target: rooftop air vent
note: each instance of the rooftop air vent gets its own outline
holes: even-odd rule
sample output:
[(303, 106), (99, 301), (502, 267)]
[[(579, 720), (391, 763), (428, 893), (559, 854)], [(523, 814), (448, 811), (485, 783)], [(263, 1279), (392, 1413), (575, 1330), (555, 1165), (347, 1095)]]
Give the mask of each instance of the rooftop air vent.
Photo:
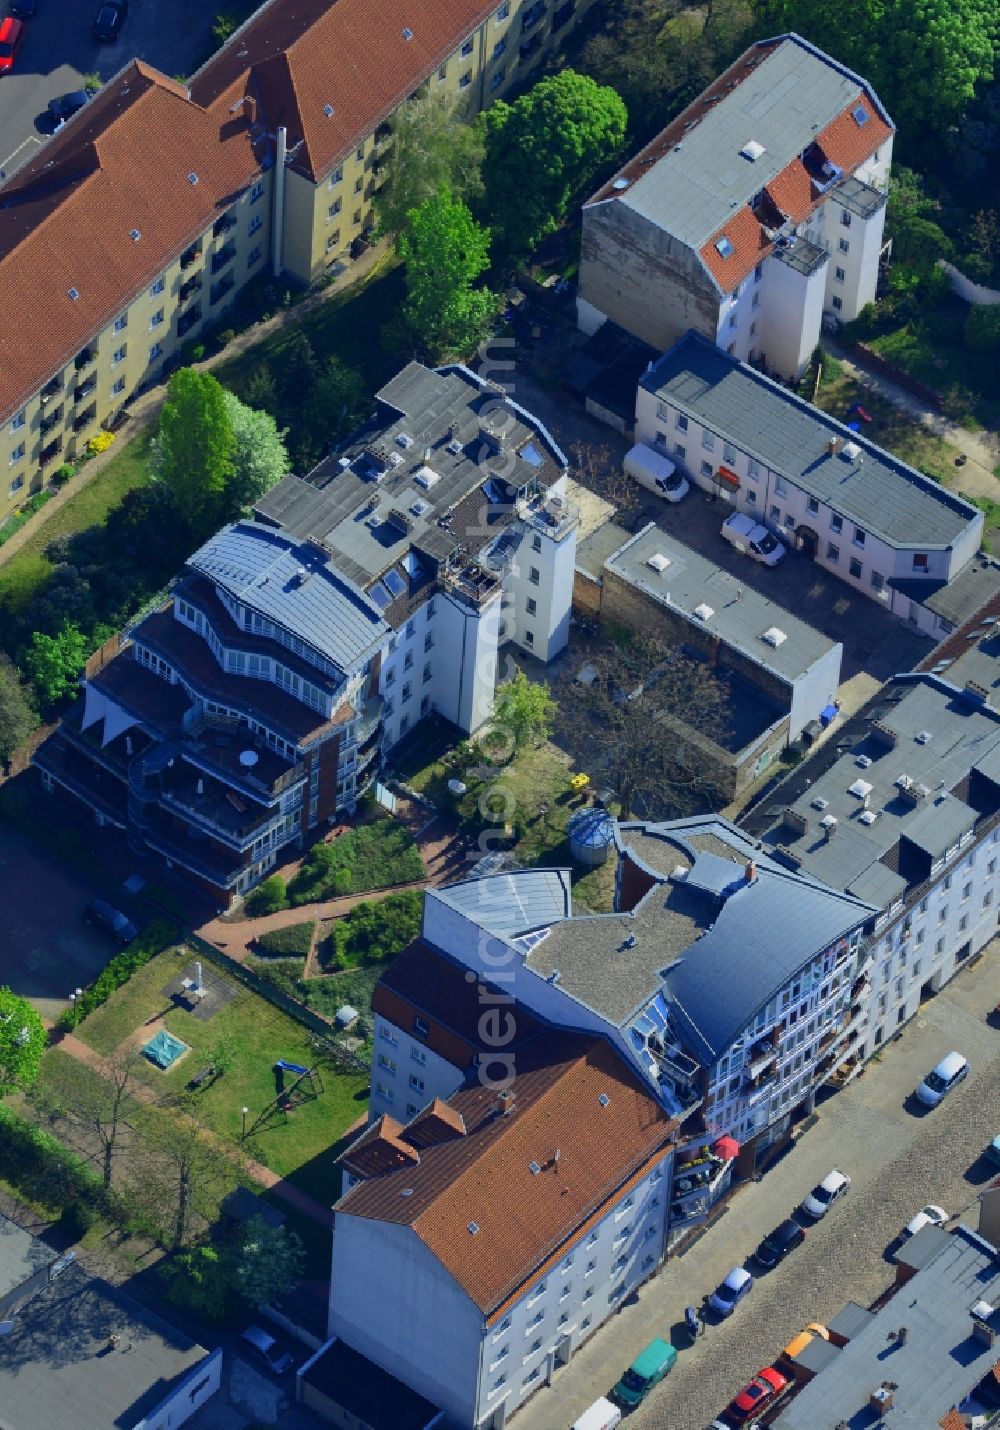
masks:
[(857, 757), (855, 761), (857, 767), (864, 769), (869, 768), (873, 762), (870, 756), (862, 754)]
[(419, 468), (413, 478), (416, 485), (427, 491), (431, 490), (440, 480), (440, 475), (428, 466), (424, 465)]
[(915, 737), (916, 742), (922, 745), (926, 745), (932, 738), (932, 732), (925, 730), (921, 730)]
[(838, 821), (837, 817), (831, 814), (827, 814), (821, 819), (820, 824), (824, 832), (825, 837), (828, 839), (832, 837), (838, 825)]
[(137, 228), (133, 228), (130, 232), (130, 237), (133, 242), (138, 241), (141, 236), (141, 232)]
[(534, 1160), (529, 1163), (529, 1170), (532, 1175), (539, 1175), (542, 1169), (541, 1166), (537, 1161)]
[(622, 191), (628, 188), (630, 183), (629, 179), (623, 177), (619, 177), (613, 181), (612, 187), (616, 190)]
[(861, 458), (861, 448), (857, 443), (849, 441), (844, 444), (842, 451), (843, 458), (849, 461), (855, 461)]
[(661, 553), (655, 553), (647, 559), (647, 565), (661, 574), (666, 571), (670, 564), (670, 558)]
[(860, 799), (863, 799), (871, 793), (873, 786), (868, 782), (858, 778), (854, 783), (849, 786), (848, 792)]
[(610, 1106), (610, 1097), (605, 1093), (603, 1092), (598, 1095), (598, 1099), (599, 1105), (603, 1108)]
[(715, 614), (714, 609), (705, 603), (700, 603), (694, 610), (692, 614), (703, 622), (708, 620)]
[(422, 498), (414, 502), (409, 509), (413, 517), (422, 518), (431, 510), (431, 504)]
[(901, 774), (894, 782), (896, 787), (902, 790), (909, 790), (913, 784), (913, 778), (906, 774)]
[(864, 810), (859, 816), (859, 822), (866, 827), (871, 826), (875, 822), (878, 817), (878, 812), (870, 810)]
[(452, 438), (447, 445), (447, 451), (451, 454), (456, 456), (461, 454), (462, 450), (462, 443), (456, 438)]
[(413, 39), (414, 33), (408, 26), (402, 30), (402, 36), (405, 41), (409, 41)]
[(714, 246), (721, 257), (725, 259), (733, 255), (734, 249), (732, 244), (728, 237), (724, 235), (715, 242)]
[(391, 452), (389, 459), (391, 466), (395, 468), (400, 466), (404, 460), (401, 453), (397, 452)]
[(751, 162), (756, 162), (765, 152), (765, 147), (755, 140), (749, 140), (740, 151), (741, 156), (747, 159)]
[(810, 802), (813, 809), (821, 812), (828, 807), (829, 801), (821, 796), (817, 796)]
[(787, 640), (787, 634), (779, 628), (772, 626), (765, 631), (762, 635), (762, 639), (774, 648), (780, 647)]
[(405, 450), (413, 446), (413, 438), (403, 431), (396, 435), (395, 441), (397, 445)]

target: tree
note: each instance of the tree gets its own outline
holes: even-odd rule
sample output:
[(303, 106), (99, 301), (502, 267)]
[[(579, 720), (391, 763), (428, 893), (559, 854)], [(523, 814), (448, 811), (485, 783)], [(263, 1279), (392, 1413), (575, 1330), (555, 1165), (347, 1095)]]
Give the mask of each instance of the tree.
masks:
[(398, 234), (405, 228), (407, 214), (432, 198), (443, 185), (457, 198), (469, 202), (482, 192), (481, 168), (484, 150), (483, 134), (480, 125), (464, 122), (463, 107), (454, 99), (438, 91), (429, 91), (401, 105), (393, 117), (391, 142), (386, 162), (387, 182), (377, 193), (375, 203), (381, 233)]
[(171, 492), (177, 512), (195, 534), (205, 534), (215, 522), (227, 485), (234, 473), (235, 440), (222, 386), (210, 373), (199, 372), (192, 368), (182, 368), (172, 375), (162, 412), (155, 460), (158, 477)]
[(289, 471), (289, 461), (283, 438), (286, 433), (279, 431), (274, 418), (267, 411), (256, 409), (243, 403), (232, 392), (224, 391), (223, 398), (226, 414), (233, 437), (232, 474), (226, 481), (220, 508), (221, 520), (230, 520), (249, 513), (255, 503)]
[(403, 316), (420, 343), (435, 356), (469, 350), (481, 339), (499, 306), (498, 297), (487, 289), (473, 289), (472, 285), (489, 265), (490, 232), (477, 224), (467, 206), (442, 185), (436, 195), (408, 213), (405, 227), (399, 236), (399, 249), (406, 263), (406, 299)]
[(239, 1055), (240, 1045), (238, 1038), (233, 1033), (220, 1033), (208, 1049), (208, 1061), (216, 1078), (223, 1075), (233, 1067)]
[(1000, 305), (970, 304), (964, 327), (964, 335), (966, 344), (971, 351), (981, 353), (1000, 353)]
[(718, 799), (721, 784), (716, 744), (724, 739), (729, 725), (729, 689), (707, 664), (650, 640), (637, 638), (605, 645), (599, 653), (588, 655), (595, 678), (587, 685), (568, 675), (558, 682), (559, 712), (557, 731), (575, 748), (585, 750), (620, 801), (622, 819), (636, 813), (658, 817), (677, 817), (711, 807)]
[(939, 258), (952, 258), (955, 246), (938, 224), (921, 215), (910, 213), (896, 217), (891, 228), (894, 258), (921, 266), (933, 265)]
[(142, 1058), (142, 1052), (133, 1046), (114, 1050), (105, 1060), (105, 1073), (99, 1077), (83, 1077), (69, 1081), (59, 1088), (58, 1104), (43, 1092), (36, 1097), (39, 1107), (54, 1115), (60, 1116), (82, 1128), (95, 1140), (100, 1150), (103, 1186), (107, 1189), (111, 1187), (115, 1159), (125, 1131), (132, 1128), (132, 1115), (135, 1109), (136, 1070)]
[(574, 466), (574, 476), (583, 486), (600, 496), (614, 507), (617, 513), (627, 513), (636, 510), (640, 504), (639, 489), (634, 479), (624, 472), (621, 458), (616, 456), (607, 445), (579, 441), (571, 447)]
[(573, 200), (582, 195), (600, 169), (611, 164), (623, 145), (628, 118), (624, 103), (613, 89), (568, 69), (540, 81), (512, 104), (499, 101), (482, 116), (486, 139), (483, 206), (494, 232), (494, 265), (507, 271), (525, 260), (543, 238), (565, 220)]
[(6, 655), (0, 655), (0, 765), (7, 767), (18, 747), (26, 740), (38, 723), (37, 717), (31, 706), (27, 692), (14, 665)]
[(368, 391), (361, 373), (345, 364), (337, 356), (332, 356), (314, 372), (309, 387), (301, 393), (292, 424), (294, 434), (293, 451), (296, 469), (304, 473), (325, 457), (336, 443), (353, 431), (370, 406)]
[(184, 1245), (195, 1219), (202, 1227), (214, 1220), (221, 1197), (232, 1180), (234, 1166), (202, 1134), (189, 1112), (190, 1100), (182, 1096), (138, 1123), (147, 1155), (142, 1158), (142, 1174), (140, 1178), (133, 1177), (128, 1187), (128, 1201), (145, 1210), (148, 1219), (159, 1224), (165, 1240), (173, 1247)]
[(0, 1099), (15, 1091), (28, 1091), (37, 1080), (46, 1043), (46, 1031), (40, 1016), (29, 1002), (6, 987), (0, 987)]
[(305, 1258), (302, 1242), (296, 1234), (270, 1225), (262, 1217), (256, 1216), (247, 1221), (234, 1250), (234, 1283), (241, 1296), (256, 1308), (268, 1304), (293, 1288), (302, 1274)]
[(85, 663), (90, 653), (90, 646), (85, 636), (74, 623), (67, 622), (52, 636), (36, 630), (18, 662), (33, 686), (39, 703), (43, 706), (54, 706), (75, 689)]
[(548, 738), (552, 731), (557, 704), (551, 696), (548, 683), (534, 683), (519, 669), (513, 679), (502, 688), (494, 716), (494, 726), (510, 732), (517, 748), (539, 743)]

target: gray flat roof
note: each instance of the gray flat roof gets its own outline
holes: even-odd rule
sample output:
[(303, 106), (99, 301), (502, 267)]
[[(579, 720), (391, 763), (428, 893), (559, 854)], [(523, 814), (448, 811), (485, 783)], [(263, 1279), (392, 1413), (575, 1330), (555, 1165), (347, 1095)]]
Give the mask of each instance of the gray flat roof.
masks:
[(980, 554), (964, 567), (952, 580), (923, 602), (931, 610), (956, 626), (963, 624), (978, 612), (1000, 592), (1000, 562)]
[(10, 1293), (14, 1291), (37, 1272), (56, 1259), (56, 1254), (46, 1245), (6, 1217), (0, 1215), (0, 1301)]
[[(858, 98), (865, 81), (799, 37), (790, 34), (777, 43), (769, 40), (770, 50), (729, 93), (707, 106), (704, 113), (682, 138), (615, 198), (696, 250), (804, 151), (810, 141)], [(762, 145), (764, 151), (753, 163), (739, 153), (750, 140)]]
[[(665, 607), (687, 619), (696, 630), (708, 632), (756, 664), (792, 683), (832, 651), (842, 652), (842, 647), (779, 605), (650, 523), (607, 559), (606, 567)], [(661, 573), (649, 565), (649, 558), (658, 555), (666, 556), (670, 563)], [(778, 645), (771, 644), (764, 637), (768, 631), (777, 631)], [(707, 606), (713, 614), (702, 619), (694, 612)]]
[[(24, 1308), (16, 1319), (14, 1332), (0, 1343), (0, 1418), (4, 1430), (39, 1430), (66, 1425), (75, 1430), (132, 1430), (206, 1357), (207, 1351), (104, 1282), (90, 1276), (77, 1264), (66, 1270)], [(121, 1337), (116, 1349), (108, 1349), (112, 1334)]]
[[(805, 833), (796, 833), (779, 819), (762, 837), (772, 853), (780, 847), (803, 870), (831, 885), (885, 907), (901, 897), (914, 872), (895, 851), (901, 839), (930, 859), (940, 858), (978, 818), (978, 810), (966, 801), (981, 803), (986, 791), (965, 791), (970, 772), (976, 770), (1000, 794), (1000, 713), (970, 700), (948, 681), (950, 670), (941, 676), (898, 677), (875, 708), (880, 724), (896, 734), (896, 745), (891, 748), (868, 729), (861, 739), (823, 771), (819, 765), (810, 785), (789, 807), (806, 821)], [(899, 782), (904, 779), (927, 790), (915, 803), (905, 797)], [(837, 821), (834, 837), (826, 838), (821, 821), (833, 816)], [(994, 681), (1000, 673), (994, 662)]]
[(346, 674), (351, 672), (373, 655), (391, 632), (376, 604), (345, 576), (317, 548), (257, 522), (243, 521), (222, 529), (191, 557), (187, 564), (240, 603), (295, 634)]
[(827, 1322), (827, 1329), (832, 1332), (849, 1340), (854, 1338), (874, 1317), (875, 1313), (853, 1301), (848, 1301), (834, 1317)]
[(455, 909), (480, 926), (502, 937), (513, 938), (569, 917), (571, 912), (571, 882), (569, 869), (526, 869), (468, 880), (429, 891), (427, 897), (435, 898)]
[(627, 529), (609, 520), (577, 544), (576, 563), (577, 568), (597, 580), (601, 579), (606, 561), (628, 540), (629, 534)]
[[(929, 549), (949, 547), (970, 525), (983, 523), (977, 508), (749, 366), (734, 359), (692, 330), (668, 351), (642, 380), (641, 387), (677, 408), (865, 530), (895, 547)], [(849, 442), (860, 449), (860, 457), (849, 461), (842, 453)], [(838, 453), (829, 453), (830, 438), (841, 439)]]
[[(486, 488), (496, 506), (509, 510), (512, 492), (536, 480), (547, 489), (568, 467), (565, 456), (543, 426), (512, 399), (459, 364), (434, 370), (412, 361), (377, 393), (378, 411), (370, 423), (305, 478), (287, 477), (260, 500), (255, 509), (260, 518), (279, 523), (292, 537), (313, 539), (330, 553), (337, 568), (366, 589), (414, 550), (440, 562), (465, 543), (470, 533), (449, 529), (449, 517), (461, 501), (479, 488)], [(492, 536), (486, 523), (472, 544), (484, 548)], [(384, 453), (385, 470), (372, 462), (372, 453)], [(495, 451), (488, 435), (493, 432), (503, 441)]]
[[(888, 1381), (893, 1383), (891, 1411), (886, 1422), (901, 1430), (931, 1430), (948, 1410), (962, 1402), (994, 1367), (998, 1349), (972, 1335), (971, 1307), (979, 1301), (995, 1303), (1000, 1299), (1000, 1265), (994, 1247), (961, 1225), (952, 1233), (943, 1233), (937, 1251), (874, 1316), (857, 1326), (848, 1344), (809, 1383), (798, 1391), (774, 1423), (775, 1430), (812, 1430), (842, 1422), (854, 1426), (881, 1423), (869, 1407), (871, 1393)], [(901, 1343), (894, 1334), (902, 1328), (907, 1332)]]

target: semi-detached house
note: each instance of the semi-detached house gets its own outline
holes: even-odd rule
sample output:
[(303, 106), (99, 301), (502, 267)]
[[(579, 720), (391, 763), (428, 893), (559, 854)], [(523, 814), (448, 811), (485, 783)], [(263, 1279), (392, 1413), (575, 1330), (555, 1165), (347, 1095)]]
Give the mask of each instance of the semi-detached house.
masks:
[(269, 0), (188, 83), (181, 83), (134, 59), (0, 189), (0, 290), (11, 318), (0, 333), (0, 466), (9, 470), (0, 487), (0, 520), (38, 489), (59, 464), (79, 456), (94, 433), (116, 420), (131, 398), (166, 375), (184, 343), (215, 327), (245, 283), (269, 269), (307, 285), (356, 256), (372, 228), (372, 197), (382, 182), (395, 110), (422, 90), (456, 96), (474, 113), (532, 70), (548, 46), (562, 38), (592, 0), (504, 0), (500, 5), (473, 0)]

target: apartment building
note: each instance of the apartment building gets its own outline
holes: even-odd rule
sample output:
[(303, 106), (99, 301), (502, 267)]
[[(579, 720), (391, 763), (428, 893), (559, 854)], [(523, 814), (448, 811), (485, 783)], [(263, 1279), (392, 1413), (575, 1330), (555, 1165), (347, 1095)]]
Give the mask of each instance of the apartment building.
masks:
[(786, 378), (800, 375), (819, 339), (823, 316), (849, 321), (875, 296), (894, 126), (868, 82), (795, 34), (786, 34), (754, 44), (584, 205), (578, 304), (578, 325), (591, 334), (608, 319), (662, 351), (692, 328), (730, 354)]
[(130, 399), (166, 376), (185, 343), (220, 324), (227, 307), (250, 280), (270, 270), (306, 284), (349, 261), (372, 234), (372, 196), (383, 181), (393, 114), (402, 102), (425, 87), (463, 97), (470, 114), (501, 95), (563, 37), (592, 0), (505, 0), (499, 7), (474, 0), (378, 4), (371, 0), (269, 0), (187, 84), (168, 78), (137, 59), (126, 65), (74, 119), (42, 145), (33, 159), (4, 184), (0, 212), (0, 286), (10, 311), (27, 315), (0, 333), (0, 463), (8, 461), (7, 482), (0, 482), (0, 521), (40, 488), (59, 464), (80, 456), (93, 434), (118, 422)]
[(519, 1043), (515, 1074), (501, 1085), (471, 1077), (447, 1101), (435, 1100), (404, 1125), (385, 1114), (353, 1143), (340, 1159), (352, 1182), (336, 1207), (328, 1331), (442, 1409), (450, 1426), (497, 1430), (656, 1269), (665, 1253), (670, 1165), (679, 1125), (654, 1098), (646, 1084), (603, 1039), (554, 1029)]
[(351, 808), (376, 777), (382, 727), (377, 668), (389, 631), (379, 609), (318, 550), (254, 522), (243, 521), (222, 530), (191, 557), (164, 607), (141, 619), (88, 665), (84, 696), (34, 757), (45, 790), (68, 792), (93, 809), (98, 824), (123, 828), (138, 850), (152, 852), (226, 905), (261, 879), (288, 846), (302, 847), (340, 809)]
[(379, 391), (374, 419), (306, 479), (289, 476), (263, 497), (255, 510), (258, 519), (325, 550), (333, 563), (379, 607), (391, 629), (380, 670), (380, 692), (384, 700), (382, 745), (388, 750), (430, 712), (438, 713), (469, 733), (479, 728), (493, 711), (500, 648), (509, 641), (547, 663), (563, 649), (568, 638), (578, 515), (566, 496), (567, 460), (543, 426), (505, 393), (459, 365), (432, 370), (413, 361)]
[(596, 531), (579, 546), (573, 601), (577, 609), (628, 630), (640, 631), (671, 649), (678, 649), (710, 664), (726, 692), (725, 727), (708, 736), (694, 714), (689, 724), (679, 710), (670, 717), (679, 737), (707, 754), (716, 773), (721, 800), (728, 801), (766, 770), (809, 723), (832, 711), (840, 681), (842, 648), (785, 609), (676, 540), (654, 522), (632, 536), (612, 523)]
[[(817, 564), (922, 632), (939, 640), (951, 630), (954, 614), (943, 593), (978, 557), (983, 529), (983, 515), (976, 507), (743, 362), (739, 362), (697, 332), (689, 332), (642, 377), (636, 396), (636, 439), (669, 457), (694, 484), (768, 527), (785, 542), (809, 555)], [(970, 586), (983, 586), (982, 575), (975, 575)], [(976, 600), (971, 589), (958, 604)]]

